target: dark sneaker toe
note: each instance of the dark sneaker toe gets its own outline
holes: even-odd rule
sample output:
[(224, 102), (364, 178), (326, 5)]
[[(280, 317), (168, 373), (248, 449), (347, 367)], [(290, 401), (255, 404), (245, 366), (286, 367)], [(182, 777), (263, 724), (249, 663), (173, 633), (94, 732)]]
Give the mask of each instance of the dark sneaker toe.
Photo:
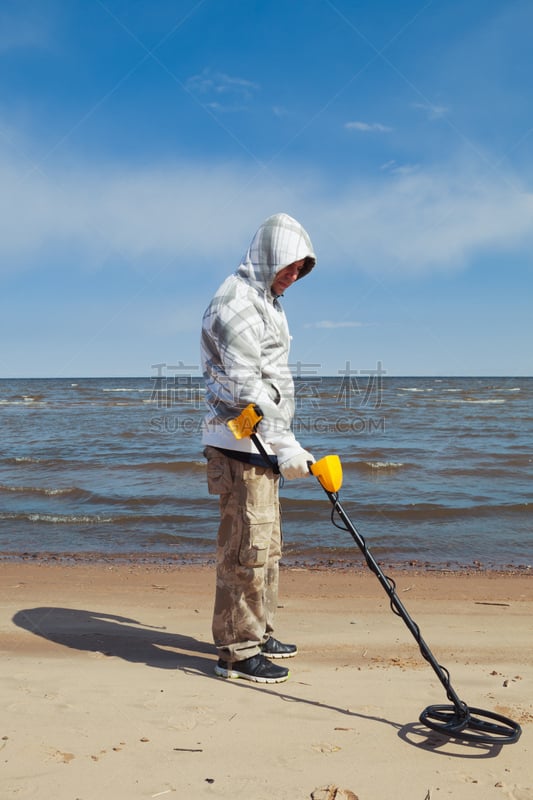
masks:
[(271, 659), (277, 659), (293, 657), (298, 653), (296, 644), (287, 644), (279, 641), (273, 637), (270, 637), (262, 647), (262, 653)]
[(228, 662), (220, 659), (215, 667), (215, 674), (220, 677), (227, 678), (240, 678), (260, 683), (277, 683), (285, 681), (289, 676), (289, 669), (273, 664), (261, 654), (260, 654), (247, 659), (235, 662)]

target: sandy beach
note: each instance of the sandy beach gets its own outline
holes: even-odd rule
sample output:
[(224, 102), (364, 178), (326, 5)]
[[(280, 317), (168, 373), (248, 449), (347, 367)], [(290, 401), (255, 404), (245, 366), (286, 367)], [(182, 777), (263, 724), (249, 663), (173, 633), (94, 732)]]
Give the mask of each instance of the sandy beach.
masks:
[(533, 800), (533, 576), (529, 573), (388, 571), (397, 581), (398, 595), (418, 624), (436, 659), (450, 670), (454, 690), (470, 706), (506, 715), (521, 724), (523, 731), (518, 743), (502, 745), (469, 744), (445, 738), (422, 727), (417, 718), (425, 706), (447, 702), (443, 688), (401, 619), (392, 613), (385, 592), (369, 570), (282, 569), (277, 635), (283, 640), (297, 642), (300, 654), (289, 662), (292, 674), (286, 683), (266, 687), (244, 681), (225, 681), (212, 675), (216, 658), (209, 635), (214, 578), (213, 567), (106, 563), (46, 563), (32, 560), (0, 563), (1, 645), (2, 655), (0, 747), (2, 798), (57, 800), (133, 800), (137, 798), (218, 798), (256, 800), (433, 800), (437, 798)]

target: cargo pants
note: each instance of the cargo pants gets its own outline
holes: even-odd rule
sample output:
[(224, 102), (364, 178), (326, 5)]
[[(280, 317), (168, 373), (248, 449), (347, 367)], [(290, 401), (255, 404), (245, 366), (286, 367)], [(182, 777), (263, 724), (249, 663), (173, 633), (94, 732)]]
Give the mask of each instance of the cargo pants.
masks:
[(221, 659), (233, 662), (257, 655), (272, 633), (278, 598), (279, 568), (282, 539), (278, 487), (280, 477), (267, 467), (257, 467), (228, 457), (209, 445), (204, 451), (207, 461), (207, 477), (209, 494), (219, 495), (220, 509), (220, 521), (217, 540), (216, 586), (212, 628), (213, 639)]

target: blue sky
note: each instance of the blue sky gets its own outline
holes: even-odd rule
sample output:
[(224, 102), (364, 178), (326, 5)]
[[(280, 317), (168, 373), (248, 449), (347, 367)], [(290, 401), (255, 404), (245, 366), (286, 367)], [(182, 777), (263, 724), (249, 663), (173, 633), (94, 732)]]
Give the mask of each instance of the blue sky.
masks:
[(319, 260), (315, 271), (287, 292), (284, 302), (293, 337), (291, 362), (322, 374), (374, 369), (379, 361), (389, 375), (532, 375), (533, 101), (531, 94), (533, 5), (509, 0), (371, 2), (344, 0), (3, 0), (0, 4), (0, 376), (153, 376), (155, 364), (199, 366), (199, 329), (203, 310), (217, 286), (236, 267), (260, 221), (281, 210), (299, 219), (310, 233)]

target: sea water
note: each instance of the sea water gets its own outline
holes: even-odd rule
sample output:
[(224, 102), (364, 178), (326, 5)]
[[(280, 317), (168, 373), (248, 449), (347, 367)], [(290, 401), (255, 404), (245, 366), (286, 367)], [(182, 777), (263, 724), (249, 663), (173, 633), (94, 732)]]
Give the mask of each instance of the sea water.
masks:
[[(457, 567), (467, 565), (528, 568), (533, 565), (532, 504), (533, 378), (395, 378), (377, 374), (365, 376), (296, 378), (295, 436), (317, 459), (332, 452), (340, 455), (344, 475), (339, 500), (378, 561)], [(200, 377), (161, 378), (0, 379), (0, 557), (43, 554), (211, 561), (214, 557), (218, 512), (218, 498), (208, 495), (200, 429), (204, 412), (203, 383)], [(331, 504), (315, 478), (286, 482), (281, 488), (285, 561), (295, 563), (360, 564), (362, 557), (349, 534), (331, 524)]]

